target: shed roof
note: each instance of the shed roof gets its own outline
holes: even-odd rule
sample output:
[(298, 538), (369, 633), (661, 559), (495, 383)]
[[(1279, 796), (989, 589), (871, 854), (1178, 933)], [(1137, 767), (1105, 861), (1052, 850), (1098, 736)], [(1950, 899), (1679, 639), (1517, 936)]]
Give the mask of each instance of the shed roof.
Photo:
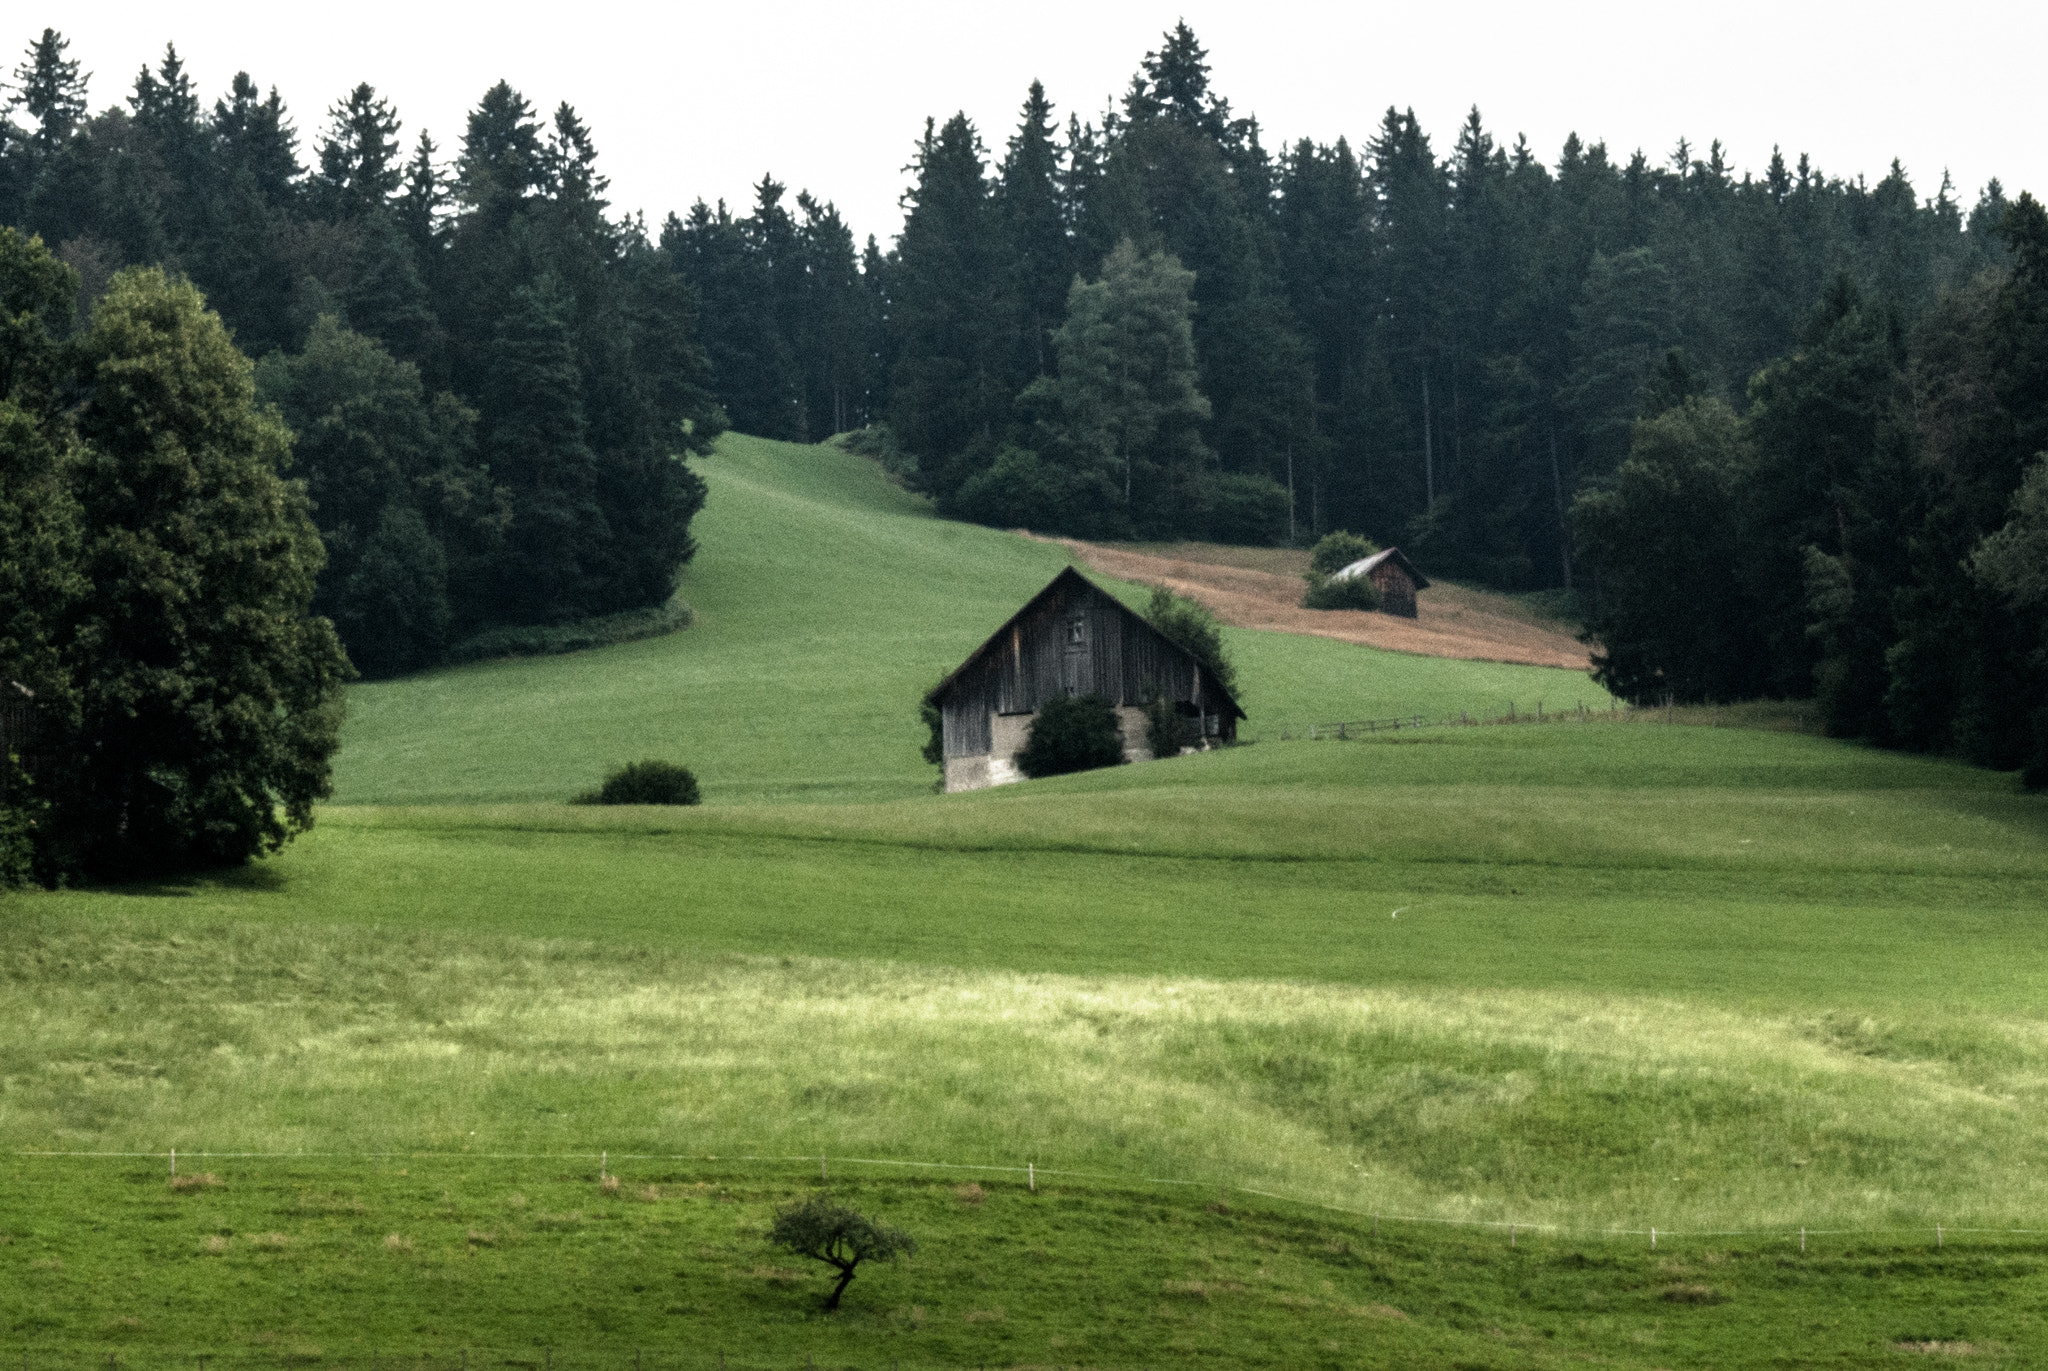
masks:
[(1367, 574), (1387, 561), (1391, 560), (1405, 571), (1414, 582), (1416, 589), (1426, 588), (1430, 583), (1397, 547), (1391, 547), (1347, 565), (1332, 574), (1330, 579), (1337, 580), (1350, 579)]
[[(980, 660), (1000, 647), (1012, 628), (1046, 600), (1053, 598), (1065, 588), (1079, 588), (1091, 591), (1113, 606), (1127, 621), (1171, 650), (1199, 663), (1198, 659), (1163, 634), (1148, 621), (1069, 565), (1063, 569), (1043, 588), (1007, 619), (974, 651), (927, 693), (925, 701), (936, 704), (956, 681)], [(1204, 670), (1201, 676), (1204, 690), (1213, 690), (1227, 707), (1221, 712), (1240, 719), (1247, 717), (1232, 695), (1212, 673)]]

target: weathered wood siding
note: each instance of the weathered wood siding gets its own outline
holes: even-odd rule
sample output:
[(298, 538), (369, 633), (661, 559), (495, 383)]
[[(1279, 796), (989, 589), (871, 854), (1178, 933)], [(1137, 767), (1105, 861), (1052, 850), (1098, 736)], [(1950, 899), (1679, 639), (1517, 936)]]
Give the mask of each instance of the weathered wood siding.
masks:
[(991, 751), (991, 714), (1032, 714), (1048, 699), (1061, 694), (1100, 694), (1113, 705), (1139, 705), (1153, 692), (1180, 702), (1216, 707), (1200, 697), (1197, 667), (1192, 660), (1106, 594), (1084, 585), (1050, 596), (1010, 625), (1003, 640), (954, 679), (942, 702), (944, 749), (948, 757), (976, 756)]
[(1390, 560), (1373, 569), (1368, 575), (1380, 591), (1382, 612), (1413, 618), (1418, 617), (1417, 600), (1417, 588), (1414, 581), (1401, 566)]

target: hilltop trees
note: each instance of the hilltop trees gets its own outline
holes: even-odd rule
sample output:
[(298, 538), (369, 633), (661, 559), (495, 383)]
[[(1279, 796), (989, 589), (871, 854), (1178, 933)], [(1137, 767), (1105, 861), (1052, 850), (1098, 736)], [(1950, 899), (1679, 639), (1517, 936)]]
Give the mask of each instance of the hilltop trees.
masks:
[[(367, 83), (334, 102), (305, 155), (284, 100), (242, 73), (208, 110), (173, 48), (98, 115), (60, 34), (46, 30), (21, 59), (0, 133), (0, 219), (41, 233), (87, 307), (129, 266), (157, 263), (203, 288), (296, 430), (316, 522), (332, 546), (316, 594), (368, 671), (404, 671), (485, 626), (543, 623), (653, 604), (670, 595), (705, 488), (685, 464), (727, 425), (798, 440), (873, 425), (860, 443), (950, 514), (1082, 535), (1309, 541), (1338, 527), (1404, 545), (1437, 572), (1519, 589), (1564, 588), (1591, 618), (1612, 683), (1637, 695), (1816, 694), (1834, 731), (2020, 766), (2048, 745), (2026, 702), (2043, 689), (2035, 629), (2010, 573), (2023, 472), (2048, 443), (2048, 213), (1993, 181), (1968, 205), (1945, 179), (1925, 196), (1897, 163), (1875, 182), (1831, 175), (1778, 149), (1750, 176), (1718, 142), (1625, 153), (1571, 134), (1550, 160), (1473, 111), (1440, 141), (1408, 110), (1389, 108), (1359, 140), (1302, 138), (1269, 152), (1258, 121), (1231, 108), (1193, 31), (1176, 24), (1096, 119), (1064, 112), (1033, 82), (996, 158), (965, 114), (927, 121), (912, 149), (902, 235), (861, 245), (833, 206), (764, 175), (743, 208), (699, 203), (658, 232), (611, 210), (592, 132), (566, 103), (546, 117), (504, 81), (481, 95), (449, 160)], [(9, 499), (23, 505), (73, 441), (56, 404), (15, 398)], [(68, 537), (59, 501), (8, 536)], [(1702, 500), (1698, 521), (1671, 524), (1667, 501)], [(74, 327), (51, 303), (51, 337)]]
[(931, 126), (917, 149), (904, 238), (864, 276), (880, 317), (874, 404), (916, 462), (915, 481), (961, 514), (1087, 534), (1109, 530), (1091, 464), (1061, 454), (1044, 429), (1047, 387), (1065, 383), (1051, 312), (1053, 273), (1098, 283), (1124, 239), (1141, 261), (1158, 252), (1188, 271), (1196, 390), (1209, 404), (1194, 432), (1211, 456), (1208, 481), (1183, 484), (1165, 513), (1127, 512), (1155, 532), (1259, 540), (1350, 527), (1415, 548), (1443, 570), (1513, 587), (1574, 586), (1569, 505), (1579, 492), (1608, 484), (1628, 451), (1633, 423), (1673, 402), (1652, 375), (1678, 352), (1683, 392), (1748, 406), (1748, 377), (1797, 345), (1798, 325), (1838, 271), (1903, 327), (2003, 251), (1987, 240), (2002, 191), (1965, 216), (1947, 186), (1923, 204), (1899, 167), (1871, 186), (1773, 155), (1765, 176), (1738, 179), (1719, 143), (1620, 158), (1573, 135), (1549, 166), (1523, 140), (1499, 140), (1475, 108), (1441, 152), (1410, 110), (1389, 109), (1363, 142), (1301, 140), (1277, 154), (1213, 86), (1206, 50), (1183, 24), (1143, 58), (1123, 98), (1096, 123), (1069, 116), (1061, 133), (1049, 95), (1034, 84), (996, 169), (964, 115)]
[(2048, 438), (2048, 211), (2023, 195), (1998, 222), (2012, 265), (1945, 294), (1914, 324), (1843, 274), (1830, 281), (1798, 332), (1797, 347), (1753, 376), (1746, 416), (1696, 395), (1634, 426), (1631, 452), (1611, 484), (1579, 497), (1573, 527), (1597, 586), (1591, 626), (1600, 673), (1613, 689), (1637, 700), (1812, 696), (1830, 732), (1896, 746), (1955, 751), (1991, 766), (2026, 769), (2031, 784), (2048, 782), (2048, 671), (2038, 579), (2042, 487), (2038, 455)]
[[(1196, 362), (1190, 319), (1192, 274), (1161, 252), (1140, 256), (1127, 238), (1109, 255), (1098, 282), (1074, 281), (1068, 293), (1065, 320), (1051, 336), (1058, 374), (1039, 378), (1019, 399), (1039, 416), (1033, 439), (1042, 456), (1023, 453), (968, 482), (957, 503), (991, 521), (1064, 529), (1083, 524), (1134, 529), (1154, 536), (1173, 530), (1206, 502), (1203, 480), (1215, 460), (1199, 433), (1211, 407), (1196, 387)], [(1058, 498), (1048, 499), (1019, 473), (1034, 468), (1039, 487), (1057, 488)]]
[[(39, 232), (77, 272), (78, 304), (89, 307), (124, 266), (159, 263), (199, 285), (246, 350), (265, 359), (265, 393), (307, 437), (300, 466), (334, 555), (320, 575), (319, 597), (368, 671), (381, 673), (431, 663), (450, 640), (492, 625), (559, 621), (663, 602), (672, 592), (704, 490), (682, 458), (705, 451), (727, 421), (711, 393), (712, 367), (697, 341), (698, 303), (682, 263), (630, 221), (612, 218), (591, 132), (567, 104), (545, 122), (509, 84), (494, 85), (471, 112), (452, 166), (423, 133), (407, 148), (401, 114), (367, 82), (331, 106), (306, 164), (284, 100), (241, 73), (208, 112), (174, 48), (137, 76), (127, 106), (88, 116), (84, 76), (56, 33), (46, 31), (20, 63), (15, 103), (34, 127), (0, 126), (0, 219)], [(837, 230), (844, 277), (852, 275), (850, 234), (821, 211), (822, 231)]]
[(438, 660), (459, 605), (475, 594), (503, 536), (500, 494), (475, 454), (476, 413), (446, 393), (428, 396), (416, 366), (398, 360), (373, 339), (344, 328), (334, 316), (322, 316), (299, 354), (273, 353), (256, 368), (259, 395), (278, 406), (295, 434), (295, 469), (305, 473), (314, 518), (328, 555), (313, 607), (334, 621), (359, 669), (374, 675), (413, 669)]

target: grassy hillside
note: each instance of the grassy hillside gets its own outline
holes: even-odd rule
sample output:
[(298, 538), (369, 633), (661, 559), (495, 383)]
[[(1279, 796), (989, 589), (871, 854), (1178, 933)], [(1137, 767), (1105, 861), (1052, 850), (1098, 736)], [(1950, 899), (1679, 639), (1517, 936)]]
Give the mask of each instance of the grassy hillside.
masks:
[[(284, 856), (238, 872), (149, 886), (0, 897), (0, 1359), (129, 1366), (386, 1360), (574, 1368), (765, 1366), (1167, 1365), (1712, 1368), (2048, 1360), (2048, 1000), (2048, 806), (2001, 775), (1789, 733), (1637, 722), (1559, 722), (1278, 743), (950, 797), (931, 796), (910, 699), (1057, 568), (1045, 544), (939, 522), (842, 453), (733, 440), (718, 456), (689, 632), (576, 657), (489, 665), (359, 689), (342, 767), (345, 794), (407, 803), (332, 807)], [(1407, 657), (1329, 642), (1235, 634), (1255, 721), (1570, 706), (1591, 688), (1574, 674)], [(820, 1279), (764, 1241), (772, 1206), (815, 1186), (824, 1153), (832, 1190), (914, 1230), (924, 1249), (905, 1265), (863, 1274), (839, 1317), (816, 1316)], [(646, 752), (692, 762), (718, 805), (610, 811), (545, 803)], [(166, 1149), (214, 1182), (170, 1187)]]
[[(1798, 737), (1647, 725), (1553, 724), (1352, 743), (1274, 744), (973, 795), (870, 805), (603, 811), (559, 807), (337, 811), (283, 859), (226, 880), (24, 902), (119, 931), (132, 919), (194, 928), (369, 928), (424, 937), (570, 939), (677, 959), (646, 990), (488, 994), (503, 961), (414, 1035), (333, 1025), (337, 1089), (278, 1093), (246, 1058), (209, 1058), (219, 1030), (201, 1032), (182, 1087), (136, 1114), (113, 1108), (89, 1130), (99, 1145), (132, 1149), (173, 1128), (195, 1145), (440, 1145), (474, 1130), (486, 1150), (573, 1146), (811, 1151), (1011, 1161), (1242, 1179), (1318, 1200), (1430, 1214), (1623, 1227), (2022, 1221), (2044, 1198), (2024, 1176), (2048, 1175), (2048, 1102), (2025, 1083), (2048, 1063), (2031, 1017), (2048, 988), (2036, 947), (2048, 883), (2048, 814), (2004, 777)], [(6, 1133), (27, 1147), (54, 1143), (77, 1099), (62, 1077), (8, 1096)], [(24, 981), (18, 1017), (52, 1033), (28, 1057), (61, 1060), (92, 1038), (89, 1023)], [(482, 1078), (467, 1055), (441, 1056), (441, 1027), (478, 1017), (505, 1039)], [(575, 1055), (538, 1047), (574, 1023), (613, 1046), (560, 1082)], [(342, 975), (351, 960), (321, 933), (305, 951), (314, 983)], [(678, 1105), (665, 1067), (700, 1058), (721, 1064)], [(590, 1096), (566, 1134), (553, 1116), (561, 1091)], [(463, 983), (454, 951), (433, 956), (436, 983)], [(508, 1109), (462, 1104), (466, 1089), (503, 1090)], [(625, 1045), (652, 1031), (643, 1065)]]
[[(871, 461), (835, 450), (729, 436), (700, 468), (710, 485), (710, 502), (695, 526), (702, 547), (680, 590), (698, 614), (695, 627), (664, 638), (563, 657), (496, 662), (353, 688), (334, 798), (345, 805), (558, 801), (592, 784), (609, 766), (655, 754), (695, 768), (709, 804), (782, 800), (873, 801), (917, 795), (936, 774), (921, 759), (916, 700), (1068, 561), (1059, 547), (929, 516), (923, 502), (890, 484)], [(1582, 674), (1423, 658), (1286, 635), (1230, 632), (1255, 723), (1442, 713), (1606, 698)]]
[[(2048, 1204), (2048, 1057), (2038, 925), (2048, 894), (2048, 812), (2005, 777), (1791, 735), (1635, 723), (1472, 729), (1362, 742), (1274, 744), (967, 796), (888, 803), (604, 811), (548, 806), (328, 811), (313, 836), (261, 868), (158, 888), (12, 897), (0, 987), (0, 1144), (11, 1150), (158, 1152), (173, 1146), (223, 1185), (174, 1195), (156, 1160), (14, 1157), (1, 1184), (0, 1325), (60, 1348), (246, 1346), (206, 1330), (221, 1322), (333, 1360), (380, 1347), (660, 1346), (704, 1351), (712, 1342), (855, 1363), (1152, 1365), (1199, 1348), (1228, 1364), (1555, 1366), (1592, 1354), (1626, 1367), (1880, 1362), (1922, 1342), (2018, 1365), (2047, 1350), (2048, 1265), (2033, 1239), (1957, 1230), (2035, 1228)], [(805, 1189), (804, 1167), (734, 1158), (833, 1155), (834, 1186), (918, 1230), (927, 1251), (858, 1285), (848, 1317), (811, 1319), (818, 1283), (762, 1241), (769, 1207)], [(1527, 1225), (1509, 1253), (1504, 1231), (1391, 1225), (1283, 1204), (1252, 1191), (1384, 1215)], [(1011, 1174), (849, 1165), (854, 1157), (1065, 1171), (1036, 1199)], [(604, 1193), (588, 1159), (604, 1148), (627, 1184)], [(197, 1150), (313, 1155), (198, 1159)]]

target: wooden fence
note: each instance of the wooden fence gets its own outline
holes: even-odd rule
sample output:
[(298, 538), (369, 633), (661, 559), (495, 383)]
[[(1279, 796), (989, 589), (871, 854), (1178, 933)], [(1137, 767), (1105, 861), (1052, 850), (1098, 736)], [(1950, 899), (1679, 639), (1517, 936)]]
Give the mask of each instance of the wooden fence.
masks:
[(1504, 711), (1476, 715), (1464, 710), (1455, 716), (1431, 718), (1418, 714), (1390, 718), (1269, 725), (1256, 729), (1249, 741), (1350, 740), (1415, 729), (1569, 722), (1627, 722), (1662, 713), (1664, 723), (1672, 721), (1670, 702), (1659, 709), (1642, 710), (1624, 702), (1613, 702), (1608, 709), (1589, 708), (1581, 701), (1568, 710), (1551, 710), (1540, 700), (1532, 713), (1520, 710), (1516, 702), (1508, 702)]

